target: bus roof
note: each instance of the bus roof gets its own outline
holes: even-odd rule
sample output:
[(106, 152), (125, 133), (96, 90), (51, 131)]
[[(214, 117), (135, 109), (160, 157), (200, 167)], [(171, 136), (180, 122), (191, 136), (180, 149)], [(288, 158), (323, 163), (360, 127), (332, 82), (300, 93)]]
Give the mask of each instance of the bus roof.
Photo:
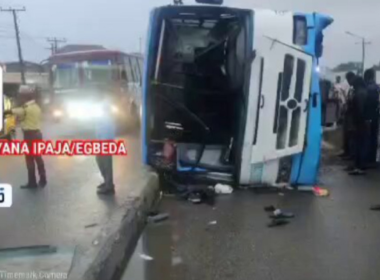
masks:
[(78, 51), (62, 53), (55, 54), (48, 58), (48, 62), (53, 63), (60, 63), (78, 61), (82, 61), (96, 59), (108, 59), (113, 58), (117, 59), (124, 56), (131, 56), (138, 57), (142, 58), (143, 56), (142, 55), (134, 54), (128, 54), (121, 51), (115, 50), (110, 50), (106, 49), (102, 50), (96, 49), (97, 50), (92, 50)]

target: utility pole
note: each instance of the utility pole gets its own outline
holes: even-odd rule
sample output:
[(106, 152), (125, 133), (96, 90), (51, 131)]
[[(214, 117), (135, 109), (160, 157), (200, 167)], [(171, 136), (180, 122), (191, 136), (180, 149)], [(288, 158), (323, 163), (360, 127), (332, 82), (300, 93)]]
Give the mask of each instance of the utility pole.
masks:
[(68, 41), (64, 38), (58, 38), (54, 37), (52, 38), (47, 38), (47, 41), (51, 44), (51, 48), (50, 48), (52, 52), (52, 54), (54, 54), (58, 51), (59, 43), (65, 43)]
[(54, 44), (52, 43), (50, 43), (50, 47), (46, 48), (46, 49), (51, 51), (51, 55), (54, 55), (55, 51), (54, 50)]
[(16, 34), (16, 38), (18, 53), (21, 75), (21, 80), (22, 84), (26, 84), (25, 71), (25, 67), (22, 53), (22, 49), (21, 45), (19, 28), (17, 18), (17, 12), (22, 12), (26, 11), (25, 7), (17, 9), (15, 8), (10, 8), (6, 9), (0, 8), (0, 11), (3, 12), (11, 12), (13, 16), (15, 32)]
[(366, 40), (364, 37), (357, 35), (351, 32), (348, 31), (345, 33), (353, 37), (360, 39), (361, 41), (362, 42), (356, 44), (361, 44), (362, 48), (362, 59), (361, 74), (363, 75), (365, 70), (365, 66), (366, 52), (366, 46), (371, 44), (371, 42)]

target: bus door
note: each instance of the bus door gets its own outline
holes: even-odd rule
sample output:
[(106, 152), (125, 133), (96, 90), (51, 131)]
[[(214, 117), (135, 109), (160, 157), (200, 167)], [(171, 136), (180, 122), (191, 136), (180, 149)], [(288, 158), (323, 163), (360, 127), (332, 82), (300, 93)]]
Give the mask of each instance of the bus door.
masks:
[[(250, 107), (253, 112), (248, 117), (243, 152), (243, 156), (246, 152), (250, 158), (250, 166), (243, 167), (249, 163), (246, 155), (242, 159), (241, 184), (248, 180), (248, 169), (253, 165), (262, 163), (303, 152), (304, 147), (307, 122), (312, 70), (312, 57), (301, 50), (285, 44), (276, 40), (263, 36), (257, 47), (257, 55), (252, 68), (252, 73), (250, 93)], [(243, 173), (245, 168), (245, 176)]]

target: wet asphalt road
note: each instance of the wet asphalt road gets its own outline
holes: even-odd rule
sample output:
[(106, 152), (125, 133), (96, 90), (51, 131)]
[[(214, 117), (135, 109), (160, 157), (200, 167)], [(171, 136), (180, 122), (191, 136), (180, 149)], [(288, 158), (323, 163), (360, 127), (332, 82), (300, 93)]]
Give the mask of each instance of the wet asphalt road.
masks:
[[(371, 172), (367, 178), (349, 178), (342, 170), (342, 166), (334, 166), (324, 166), (321, 178), (323, 185), (331, 191), (331, 196), (327, 198), (316, 197), (309, 193), (287, 193), (283, 196), (273, 193), (260, 194), (252, 191), (238, 191), (231, 195), (218, 197), (215, 208), (204, 205), (197, 206), (171, 198), (165, 199), (160, 207), (162, 211), (170, 213), (171, 218), (164, 223), (148, 226), (124, 275), (123, 280), (185, 280), (189, 279), (220, 280), (245, 280), (249, 279), (270, 280), (378, 280), (380, 273), (380, 212), (369, 212), (369, 205), (380, 201), (380, 170)], [(272, 204), (295, 213), (296, 217), (290, 224), (279, 228), (267, 228), (269, 220), (262, 207)], [(208, 224), (213, 221), (217, 222), (213, 225)], [(153, 258), (148, 261), (146, 256)]]
[[(18, 187), (27, 181), (25, 162), (23, 157), (0, 157), (0, 182), (10, 183), (13, 187), (13, 206), (9, 209), (0, 209), (0, 248), (49, 244), (67, 246), (75, 246), (85, 240), (90, 240), (98, 231), (99, 227), (84, 228), (88, 225), (93, 224), (100, 225), (106, 221), (116, 208), (123, 204), (139, 185), (138, 183), (142, 176), (141, 168), (139, 135), (131, 133), (121, 138), (126, 140), (128, 151), (128, 157), (114, 157), (114, 175), (116, 187), (116, 195), (112, 197), (99, 197), (96, 193), (96, 186), (101, 183), (101, 177), (93, 157), (45, 157), (48, 180), (48, 185), (45, 189), (31, 190), (23, 190)], [(90, 138), (89, 130), (83, 132), (71, 127), (45, 122), (43, 130), (45, 139)]]

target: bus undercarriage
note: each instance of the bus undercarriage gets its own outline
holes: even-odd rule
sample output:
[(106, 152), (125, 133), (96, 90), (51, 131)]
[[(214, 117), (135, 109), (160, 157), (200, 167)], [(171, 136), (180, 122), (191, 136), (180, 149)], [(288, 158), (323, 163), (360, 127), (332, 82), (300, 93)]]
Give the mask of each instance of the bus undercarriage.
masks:
[(248, 37), (250, 27), (251, 13), (247, 11), (229, 9), (211, 8), (205, 9), (189, 8), (184, 14), (173, 9), (162, 15), (163, 18), (158, 49), (158, 58), (151, 85), (151, 98), (148, 106), (152, 111), (152, 126), (150, 137), (156, 144), (150, 153), (152, 162), (166, 144), (168, 139), (175, 145), (176, 155), (176, 169), (189, 172), (198, 171), (202, 175), (202, 171), (224, 173), (223, 177), (232, 179), (239, 165), (244, 128), (247, 106), (248, 79), (250, 74), (250, 66), (253, 56)]
[[(314, 86), (319, 77), (315, 71), (317, 59), (314, 50), (305, 52), (300, 44), (309, 44), (307, 30), (313, 30), (312, 37), (332, 21), (327, 17), (311, 15), (311, 20), (291, 12), (280, 13), (269, 10), (252, 10), (207, 6), (167, 6), (154, 10), (151, 19), (144, 85), (143, 105), (143, 157), (145, 163), (157, 169), (183, 178), (188, 183), (202, 178), (219, 182), (224, 181), (240, 185), (261, 185), (281, 186), (298, 183), (300, 176), (307, 170), (317, 173), (320, 151), (320, 135), (316, 135), (314, 144), (307, 140), (310, 136), (320, 131), (319, 88)], [(313, 20), (318, 23), (318, 17), (328, 23), (321, 26), (313, 25)], [(317, 176), (310, 176), (310, 185), (315, 182)], [(323, 41), (315, 40), (316, 46)]]

